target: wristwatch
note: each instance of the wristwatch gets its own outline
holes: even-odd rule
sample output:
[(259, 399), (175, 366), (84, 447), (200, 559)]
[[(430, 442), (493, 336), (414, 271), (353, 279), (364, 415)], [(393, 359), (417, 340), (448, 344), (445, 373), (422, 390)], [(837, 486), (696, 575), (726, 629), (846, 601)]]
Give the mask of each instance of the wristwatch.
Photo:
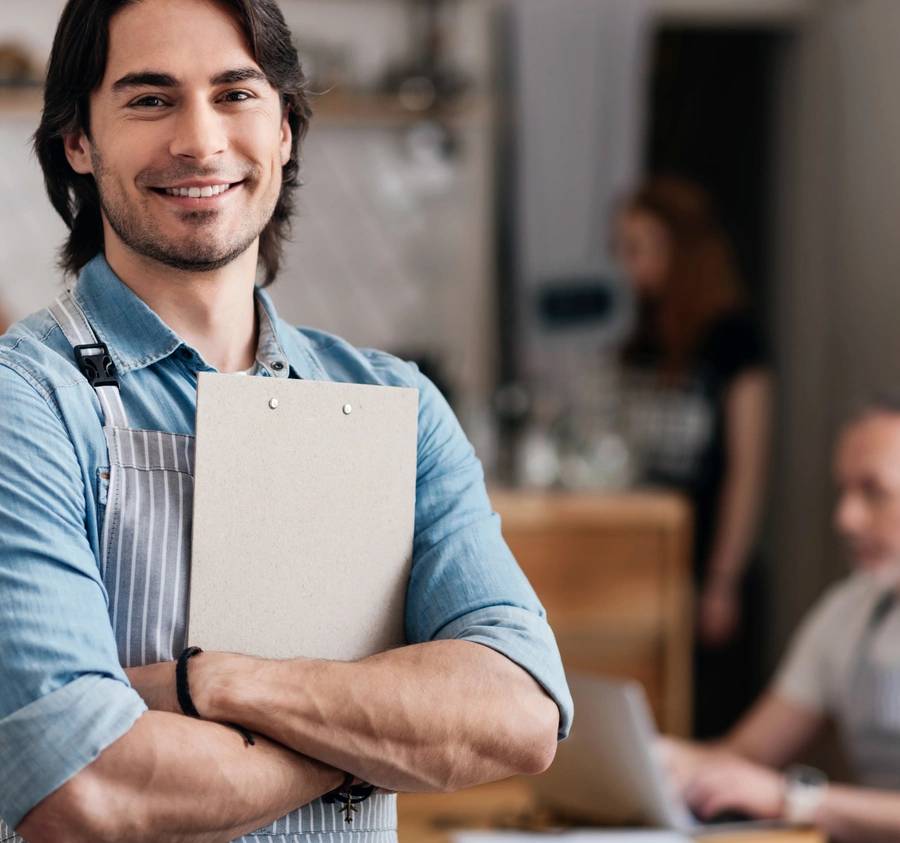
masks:
[(813, 825), (816, 814), (826, 795), (828, 786), (827, 776), (821, 770), (805, 765), (794, 765), (785, 770), (784, 785), (784, 817), (790, 825), (804, 826)]

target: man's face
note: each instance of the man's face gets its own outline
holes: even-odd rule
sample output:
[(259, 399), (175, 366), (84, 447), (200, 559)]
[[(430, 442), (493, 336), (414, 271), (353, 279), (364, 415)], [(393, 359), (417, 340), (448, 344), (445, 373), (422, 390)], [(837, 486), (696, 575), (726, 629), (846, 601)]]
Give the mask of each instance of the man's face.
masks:
[(68, 160), (78, 172), (94, 174), (103, 208), (107, 253), (111, 237), (138, 254), (180, 269), (204, 272), (225, 265), (252, 246), (271, 217), (280, 192), (282, 167), (291, 154), (291, 132), (277, 91), (270, 86), (249, 51), (237, 22), (212, 0), (142, 0), (119, 11), (110, 22), (108, 62), (101, 86), (91, 95), (90, 137), (80, 134), (66, 139)]
[(868, 415), (848, 428), (840, 438), (835, 466), (839, 495), (835, 515), (836, 528), (847, 543), (855, 565), (860, 568), (886, 574), (900, 569), (900, 415), (879, 412)]

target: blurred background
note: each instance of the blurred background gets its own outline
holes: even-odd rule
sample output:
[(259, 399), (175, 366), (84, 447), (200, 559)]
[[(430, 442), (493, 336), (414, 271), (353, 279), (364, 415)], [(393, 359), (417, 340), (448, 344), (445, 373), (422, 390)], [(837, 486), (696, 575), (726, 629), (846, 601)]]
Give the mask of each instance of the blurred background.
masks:
[[(799, 617), (826, 585), (848, 569), (832, 527), (831, 453), (837, 428), (858, 400), (897, 381), (900, 241), (892, 229), (900, 215), (900, 50), (900, 5), (894, 0), (280, 0), (307, 68), (316, 112), (303, 154), (304, 185), (286, 268), (272, 290), (283, 317), (415, 359), (447, 395), (480, 454), (513, 544), (556, 623), (568, 662), (643, 678), (664, 726), (690, 730), (690, 637), (698, 637), (688, 592), (700, 603), (722, 521), (721, 496), (728, 484), (729, 432), (741, 415), (728, 409), (728, 388), (742, 374), (761, 374), (771, 390), (747, 412), (772, 424), (754, 443), (769, 472), (751, 482), (761, 507), (748, 506), (738, 567), (758, 575), (738, 626), (752, 626), (763, 678)], [(0, 303), (12, 320), (48, 303), (62, 283), (54, 262), (64, 229), (49, 205), (28, 141), (40, 114), (40, 79), (63, 0), (5, 0), (0, 7)], [(692, 282), (708, 273), (719, 299)], [(675, 303), (672, 277), (687, 278)]]

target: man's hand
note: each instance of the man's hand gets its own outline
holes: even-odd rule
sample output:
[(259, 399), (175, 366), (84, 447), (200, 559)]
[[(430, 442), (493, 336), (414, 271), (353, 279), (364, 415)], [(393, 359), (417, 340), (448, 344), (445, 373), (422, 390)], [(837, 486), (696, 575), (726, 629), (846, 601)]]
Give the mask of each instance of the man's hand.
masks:
[(700, 744), (665, 736), (657, 738), (656, 750), (665, 771), (670, 781), (679, 793), (684, 793), (696, 777), (702, 767), (716, 751)]
[(784, 811), (784, 780), (781, 774), (770, 768), (753, 763), (715, 746), (708, 747), (663, 737), (658, 747), (668, 774), (693, 811), (705, 820), (726, 811), (736, 811), (762, 819), (774, 819), (782, 816)]
[(726, 811), (736, 811), (761, 819), (775, 819), (784, 816), (784, 778), (779, 772), (735, 756), (717, 755), (701, 768), (684, 793), (686, 801), (693, 811), (705, 820)]

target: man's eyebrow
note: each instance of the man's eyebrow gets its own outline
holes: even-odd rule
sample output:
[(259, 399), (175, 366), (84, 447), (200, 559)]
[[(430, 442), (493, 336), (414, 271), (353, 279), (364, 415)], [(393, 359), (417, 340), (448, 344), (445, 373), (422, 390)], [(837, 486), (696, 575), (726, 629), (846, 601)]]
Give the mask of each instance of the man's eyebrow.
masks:
[(156, 71), (141, 71), (127, 74), (113, 83), (112, 88), (113, 93), (133, 88), (142, 87), (151, 87), (170, 88), (177, 87), (179, 83), (175, 78), (168, 74)]
[(241, 68), (229, 69), (211, 78), (210, 83), (213, 85), (232, 84), (247, 81), (254, 81), (263, 82), (268, 84), (269, 80), (263, 72), (257, 68), (253, 67), (243, 67)]
[[(149, 70), (130, 73), (125, 75), (112, 84), (113, 93), (134, 88), (143, 87), (171, 88), (178, 87), (180, 83), (176, 78), (164, 72)], [(226, 84), (232, 84), (247, 81), (255, 81), (268, 83), (268, 79), (262, 71), (257, 68), (248, 66), (226, 70), (216, 75), (210, 79), (210, 84), (215, 86)]]

